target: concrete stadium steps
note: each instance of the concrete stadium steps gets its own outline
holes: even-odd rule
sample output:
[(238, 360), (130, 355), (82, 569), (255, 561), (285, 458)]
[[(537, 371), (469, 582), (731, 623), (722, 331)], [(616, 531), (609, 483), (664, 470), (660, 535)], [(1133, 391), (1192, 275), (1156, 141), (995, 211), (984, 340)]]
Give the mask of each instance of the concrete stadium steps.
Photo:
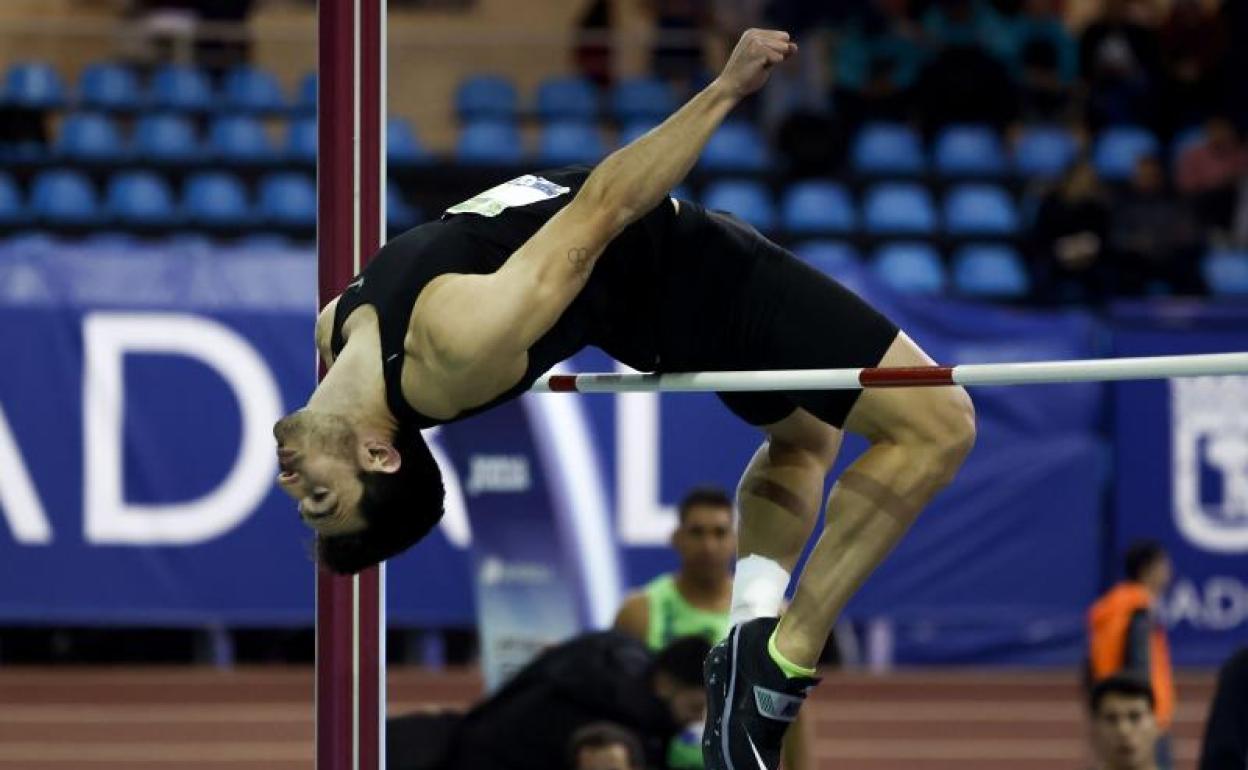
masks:
[[(313, 673), (307, 667), (265, 668), (226, 671), (179, 668), (0, 668), (0, 770), (111, 770), (176, 767), (191, 770), (292, 770), (312, 766)], [(1043, 770), (1086, 767), (1087, 744), (1077, 685), (1071, 672), (1002, 673), (971, 671), (903, 672), (881, 677), (859, 674), (829, 674), (813, 697), (819, 767), (829, 770)], [(472, 670), (430, 673), (418, 669), (394, 669), (388, 679), (390, 713), (466, 706), (480, 693), (480, 676)], [(1192, 770), (1213, 684), (1209, 673), (1192, 673), (1179, 676), (1181, 702), (1175, 729), (1179, 770)]]

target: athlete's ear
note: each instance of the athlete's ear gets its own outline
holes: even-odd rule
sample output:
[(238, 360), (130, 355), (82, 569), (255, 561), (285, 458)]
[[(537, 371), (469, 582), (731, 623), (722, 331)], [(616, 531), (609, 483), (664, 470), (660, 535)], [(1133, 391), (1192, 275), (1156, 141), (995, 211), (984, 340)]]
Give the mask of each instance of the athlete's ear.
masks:
[(369, 471), (387, 473), (396, 473), (400, 468), (402, 461), (402, 456), (394, 446), (378, 441), (370, 441), (365, 444), (365, 450), (367, 454), (367, 460), (365, 466), (365, 470)]

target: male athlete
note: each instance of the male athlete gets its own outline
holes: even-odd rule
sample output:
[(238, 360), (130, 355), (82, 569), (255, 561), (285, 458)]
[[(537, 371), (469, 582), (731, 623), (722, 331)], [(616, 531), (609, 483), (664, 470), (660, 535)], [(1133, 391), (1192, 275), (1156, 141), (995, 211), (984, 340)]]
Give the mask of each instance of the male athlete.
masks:
[[(319, 535), (319, 558), (332, 570), (352, 573), (398, 553), (420, 540), (442, 515), (442, 485), (419, 429), (470, 416), (523, 393), (543, 372), (590, 344), (637, 370), (660, 372), (932, 365), (932, 361), (907, 335), (857, 297), (731, 216), (666, 196), (689, 172), (708, 138), (741, 99), (762, 87), (774, 67), (798, 51), (786, 32), (751, 29), (743, 34), (720, 75), (657, 128), (607, 157), (594, 170), (566, 168), (520, 178), (487, 191), (389, 242), (317, 320), (316, 344), (329, 370), (304, 408), (276, 424), (281, 484)], [(734, 630), (707, 658), (708, 716), (703, 748), (709, 770), (776, 768), (783, 735), (811, 685), (817, 658), (844, 604), (911, 525), (920, 509), (952, 479), (974, 441), (974, 414), (964, 390), (951, 388), (721, 394), (728, 409), (766, 434), (739, 485), (739, 546), (730, 619)], [(839, 478), (828, 500), (828, 517), (782, 621), (776, 619), (791, 572), (816, 522), (826, 479), (845, 429), (866, 437), (870, 446)]]

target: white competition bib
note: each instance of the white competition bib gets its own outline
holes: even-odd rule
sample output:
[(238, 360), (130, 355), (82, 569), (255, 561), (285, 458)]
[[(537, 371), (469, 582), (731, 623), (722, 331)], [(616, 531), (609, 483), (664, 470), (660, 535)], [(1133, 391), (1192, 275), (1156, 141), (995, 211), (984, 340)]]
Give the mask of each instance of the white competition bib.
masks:
[(569, 192), (571, 188), (558, 185), (542, 177), (533, 175), (525, 175), (484, 191), (470, 199), (446, 209), (447, 214), (472, 213), (492, 217), (511, 207), (528, 205), (537, 202), (550, 199)]

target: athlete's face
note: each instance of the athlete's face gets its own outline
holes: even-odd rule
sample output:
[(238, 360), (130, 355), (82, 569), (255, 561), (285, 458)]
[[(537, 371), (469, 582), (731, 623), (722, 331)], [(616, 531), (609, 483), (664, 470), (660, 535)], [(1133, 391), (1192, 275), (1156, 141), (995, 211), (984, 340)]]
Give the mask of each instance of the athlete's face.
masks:
[(1158, 731), (1154, 717), (1145, 698), (1131, 695), (1110, 693), (1103, 698), (1094, 717), (1093, 737), (1096, 750), (1106, 770), (1142, 770), (1155, 767), (1154, 762)]
[(324, 535), (344, 534), (361, 530), (365, 525), (358, 512), (358, 505), (364, 490), (358, 476), (369, 454), (357, 439), (351, 424), (342, 417), (300, 411), (286, 417), (275, 425), (274, 434), (278, 443), (279, 474), (277, 481), (282, 490), (297, 502), (300, 515), (308, 526)]
[(682, 570), (710, 579), (730, 572), (736, 551), (736, 538), (732, 509), (726, 506), (697, 504), (689, 507), (681, 523), (673, 534), (672, 545), (679, 555)]

